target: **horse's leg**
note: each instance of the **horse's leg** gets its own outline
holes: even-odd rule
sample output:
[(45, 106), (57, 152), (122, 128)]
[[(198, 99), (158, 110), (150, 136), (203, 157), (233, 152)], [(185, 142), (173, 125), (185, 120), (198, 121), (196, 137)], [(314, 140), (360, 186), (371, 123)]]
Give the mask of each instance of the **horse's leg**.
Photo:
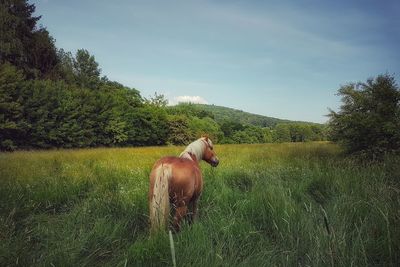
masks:
[(197, 219), (198, 208), (197, 206), (198, 200), (197, 196), (196, 198), (193, 198), (191, 202), (191, 211), (190, 215), (189, 222), (192, 223)]
[(183, 205), (176, 208), (175, 212), (174, 221), (174, 227), (177, 232), (180, 231), (180, 223), (182, 218), (186, 215), (187, 211), (187, 205)]

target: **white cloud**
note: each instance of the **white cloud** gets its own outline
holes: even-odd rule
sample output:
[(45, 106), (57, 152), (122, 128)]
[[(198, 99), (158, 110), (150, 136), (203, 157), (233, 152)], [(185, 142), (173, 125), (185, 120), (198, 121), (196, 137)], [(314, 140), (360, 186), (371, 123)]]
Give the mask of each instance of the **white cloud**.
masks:
[(170, 104), (173, 105), (180, 103), (189, 103), (204, 104), (208, 104), (208, 103), (203, 97), (199, 96), (176, 96), (178, 97), (174, 97), (173, 100), (170, 101)]

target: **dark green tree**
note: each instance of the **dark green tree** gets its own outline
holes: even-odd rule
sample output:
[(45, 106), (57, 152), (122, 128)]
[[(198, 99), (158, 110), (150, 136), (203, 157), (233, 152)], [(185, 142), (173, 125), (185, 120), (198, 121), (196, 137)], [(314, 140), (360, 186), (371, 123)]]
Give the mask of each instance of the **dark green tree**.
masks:
[(237, 131), (233, 134), (231, 138), (234, 142), (234, 143), (241, 144), (248, 144), (257, 143), (257, 139), (253, 136), (249, 135), (250, 134), (246, 131), (242, 130), (243, 131)]
[(221, 129), (223, 132), (225, 137), (229, 138), (230, 137), (234, 134), (234, 132), (243, 130), (245, 127), (241, 124), (238, 122), (228, 120), (224, 120), (221, 125)]
[(5, 0), (0, 2), (0, 63), (9, 62), (18, 68), (23, 70), (28, 78), (50, 78), (55, 75), (53, 72), (58, 60), (54, 41), (45, 28), (36, 26), (37, 22), (41, 16), (36, 17), (32, 16), (35, 10), (34, 4), (30, 4), (25, 0)]
[(24, 117), (24, 107), (20, 100), (20, 97), (25, 86), (23, 71), (18, 70), (13, 66), (7, 63), (0, 65), (0, 150), (13, 150), (19, 146), (24, 139), (29, 126)]
[(58, 63), (56, 67), (58, 71), (59, 76), (58, 78), (63, 80), (67, 82), (68, 84), (72, 84), (76, 82), (76, 78), (74, 72), (74, 58), (71, 52), (67, 52), (62, 49), (58, 49), (60, 50), (57, 50)]
[(362, 153), (368, 156), (373, 157), (389, 152), (398, 151), (400, 148), (400, 93), (399, 88), (393, 76), (387, 74), (378, 76), (374, 79), (370, 79), (365, 83), (352, 83), (342, 86), (339, 90), (338, 95), (342, 96), (342, 105), (338, 112), (330, 111), (329, 119), (330, 134), (332, 139), (340, 143), (351, 153)]
[(273, 134), (273, 138), (274, 142), (279, 142), (277, 143), (284, 142), (291, 142), (291, 139), (290, 128), (289, 124), (283, 123), (278, 123), (274, 129)]
[(311, 141), (314, 137), (311, 127), (309, 124), (301, 123), (295, 123), (293, 124), (289, 124), (289, 128), (291, 140), (291, 142), (302, 142)]
[(192, 140), (192, 138), (189, 127), (189, 119), (187, 116), (183, 115), (168, 115), (168, 143), (178, 145), (185, 145), (189, 144)]
[(54, 79), (58, 78), (58, 71), (56, 67), (59, 61), (57, 55), (56, 46), (55, 48), (54, 40), (46, 29), (42, 28), (36, 30), (33, 35), (32, 46), (28, 48), (28, 61), (31, 68), (38, 71), (36, 77), (41, 78), (46, 78)]
[(327, 139), (326, 135), (327, 129), (326, 125), (311, 125), (312, 137), (312, 141), (320, 141), (327, 140)]
[(129, 127), (127, 133), (128, 137), (127, 144), (132, 145), (140, 146), (149, 145), (162, 145), (166, 144), (168, 137), (168, 125), (167, 114), (164, 108), (156, 108), (153, 106), (147, 105), (138, 108), (127, 110), (124, 115), (128, 123)]
[(96, 61), (94, 56), (90, 54), (87, 50), (83, 49), (79, 49), (76, 53), (75, 58), (73, 63), (77, 84), (81, 87), (87, 88), (94, 89), (98, 87), (100, 82), (100, 75), (101, 71), (99, 65)]

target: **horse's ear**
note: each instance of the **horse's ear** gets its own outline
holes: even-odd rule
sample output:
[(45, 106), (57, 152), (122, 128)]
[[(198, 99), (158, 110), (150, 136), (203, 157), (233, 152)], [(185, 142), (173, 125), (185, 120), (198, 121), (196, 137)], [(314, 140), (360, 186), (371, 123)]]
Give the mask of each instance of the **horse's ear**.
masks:
[(202, 134), (201, 138), (205, 138), (206, 141), (208, 141), (209, 137), (207, 134)]

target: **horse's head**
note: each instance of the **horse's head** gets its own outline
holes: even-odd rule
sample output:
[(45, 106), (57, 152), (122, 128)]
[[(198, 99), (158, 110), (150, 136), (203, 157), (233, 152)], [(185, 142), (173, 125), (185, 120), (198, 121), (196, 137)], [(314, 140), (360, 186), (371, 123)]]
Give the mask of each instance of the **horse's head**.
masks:
[(215, 167), (219, 164), (219, 160), (214, 150), (213, 144), (211, 140), (206, 136), (201, 138), (204, 143), (205, 143), (205, 147), (203, 153), (203, 158), (201, 158), (212, 166)]

